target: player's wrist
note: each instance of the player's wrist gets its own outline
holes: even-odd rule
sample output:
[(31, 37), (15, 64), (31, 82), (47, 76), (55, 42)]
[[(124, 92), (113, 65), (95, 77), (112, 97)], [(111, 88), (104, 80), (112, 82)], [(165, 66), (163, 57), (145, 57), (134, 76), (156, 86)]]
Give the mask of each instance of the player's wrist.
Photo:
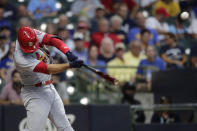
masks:
[(66, 57), (67, 56), (69, 62), (72, 62), (77, 60), (78, 58), (79, 57), (75, 56), (70, 50), (65, 53)]

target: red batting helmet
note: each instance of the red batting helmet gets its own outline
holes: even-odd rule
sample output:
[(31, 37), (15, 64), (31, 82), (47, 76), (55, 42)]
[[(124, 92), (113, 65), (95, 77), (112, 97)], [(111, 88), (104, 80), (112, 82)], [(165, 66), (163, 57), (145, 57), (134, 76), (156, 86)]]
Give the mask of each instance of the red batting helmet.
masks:
[(23, 26), (18, 30), (18, 38), (19, 44), (22, 50), (26, 53), (32, 53), (36, 51), (39, 47), (39, 42), (37, 37), (36, 34), (32, 28)]

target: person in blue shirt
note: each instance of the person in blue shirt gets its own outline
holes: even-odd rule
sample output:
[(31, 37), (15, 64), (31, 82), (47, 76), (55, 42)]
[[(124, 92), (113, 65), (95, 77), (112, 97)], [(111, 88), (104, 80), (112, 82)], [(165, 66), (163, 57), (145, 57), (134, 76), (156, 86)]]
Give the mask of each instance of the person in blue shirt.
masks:
[[(92, 44), (89, 48), (88, 53), (88, 58), (85, 62), (85, 64), (92, 66), (99, 70), (103, 72), (106, 72), (106, 68), (105, 67), (106, 65), (104, 61), (100, 60), (98, 60), (98, 50), (97, 46), (93, 45)], [(99, 68), (99, 66), (102, 67), (102, 66), (105, 68)]]
[(13, 56), (14, 51), (15, 47), (15, 42), (12, 42), (10, 45), (10, 47), (8, 53), (4, 56), (0, 62), (0, 70), (2, 68), (9, 69), (13, 67), (14, 67)]
[[(140, 36), (141, 38), (140, 34), (141, 30), (145, 29), (145, 19), (144, 15), (140, 12), (139, 11), (136, 15), (136, 22), (137, 26), (130, 29), (128, 33), (128, 41), (130, 42), (137, 39), (138, 40), (140, 40)], [(151, 33), (151, 38), (149, 43), (151, 44), (149, 45), (157, 45), (159, 46), (160, 44), (157, 31), (153, 29), (147, 28)]]
[(76, 32), (73, 37), (73, 38), (75, 45), (75, 49), (73, 51), (74, 56), (75, 55), (80, 59), (84, 61), (86, 61), (87, 60), (88, 52), (86, 48), (84, 46), (85, 39), (83, 34), (79, 32)]
[(150, 45), (149, 45), (146, 50), (146, 54), (147, 58), (140, 61), (136, 74), (136, 80), (138, 84), (138, 88), (143, 90), (145, 89), (149, 91), (151, 90), (151, 82), (152, 72), (157, 71), (162, 71), (166, 70), (166, 66), (164, 62), (163, 63), (162, 59), (157, 56), (156, 55), (156, 51), (154, 46)]
[(140, 61), (140, 63), (137, 71), (137, 75), (141, 75), (144, 76), (149, 75), (146, 73), (150, 73), (154, 71), (160, 71), (160, 70), (164, 71), (166, 68), (166, 66), (163, 60), (157, 56), (156, 55), (155, 47), (151, 45), (149, 45), (146, 50), (146, 54), (147, 58)]
[(57, 12), (56, 5), (55, 7), (56, 3), (56, 0), (30, 0), (28, 4), (28, 5), (27, 9), (30, 16), (35, 19), (40, 19), (44, 17), (51, 16), (56, 16)]

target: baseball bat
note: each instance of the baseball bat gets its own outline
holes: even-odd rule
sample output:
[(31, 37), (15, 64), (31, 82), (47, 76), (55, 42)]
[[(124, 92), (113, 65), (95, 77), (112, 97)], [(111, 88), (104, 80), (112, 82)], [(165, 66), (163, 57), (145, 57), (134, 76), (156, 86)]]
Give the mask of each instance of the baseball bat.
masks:
[(85, 64), (83, 64), (84, 67), (89, 70), (95, 73), (106, 80), (107, 81), (113, 84), (114, 85), (118, 85), (118, 80), (110, 76), (109, 75), (102, 72), (92, 67)]

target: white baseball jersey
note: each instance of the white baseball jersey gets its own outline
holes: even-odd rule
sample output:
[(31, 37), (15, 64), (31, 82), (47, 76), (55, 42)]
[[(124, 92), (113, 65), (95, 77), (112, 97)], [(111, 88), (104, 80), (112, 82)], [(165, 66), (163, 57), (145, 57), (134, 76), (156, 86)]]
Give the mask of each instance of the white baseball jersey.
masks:
[[(37, 64), (41, 62), (42, 61), (47, 64), (50, 64), (50, 56), (41, 48), (40, 48), (36, 51), (32, 53), (24, 53), (21, 49), (18, 40), (16, 40), (16, 45), (14, 55), (14, 60), (16, 67), (16, 68), (19, 72), (22, 79), (22, 83), (24, 84), (24, 87), (31, 87), (38, 83), (50, 80), (51, 79), (51, 75), (49, 74), (47, 74), (36, 72), (33, 71)], [(40, 45), (42, 42), (43, 36), (44, 38), (45, 33), (34, 29), (35, 32), (38, 38), (39, 42)]]

